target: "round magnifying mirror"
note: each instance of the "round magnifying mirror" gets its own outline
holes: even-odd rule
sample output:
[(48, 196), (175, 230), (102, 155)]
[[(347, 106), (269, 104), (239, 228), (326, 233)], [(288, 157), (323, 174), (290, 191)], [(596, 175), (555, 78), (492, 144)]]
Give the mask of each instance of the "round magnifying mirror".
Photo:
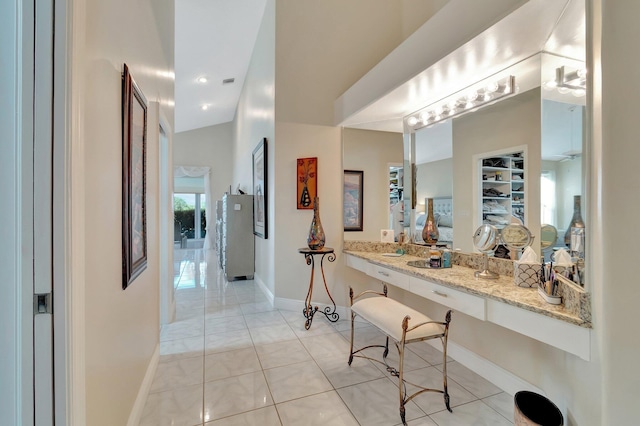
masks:
[(500, 237), (502, 242), (510, 249), (519, 251), (531, 245), (533, 238), (531, 232), (525, 226), (517, 224), (511, 224), (504, 227), (501, 231)]
[(494, 251), (499, 241), (499, 232), (495, 226), (488, 224), (482, 224), (475, 232), (473, 236), (473, 242), (476, 249), (483, 253), (483, 269), (480, 271), (476, 271), (474, 275), (477, 278), (492, 279), (497, 279), (499, 275), (488, 270), (488, 254)]
[(543, 224), (540, 229), (541, 235), (540, 244), (541, 242), (541, 249), (544, 250), (554, 245), (557, 239), (558, 233), (557, 235), (557, 230), (553, 225), (547, 224)]
[(473, 236), (473, 242), (476, 249), (483, 253), (489, 253), (493, 251), (496, 247), (498, 243), (498, 237), (499, 233), (496, 227), (492, 225), (488, 224), (483, 224), (476, 230)]

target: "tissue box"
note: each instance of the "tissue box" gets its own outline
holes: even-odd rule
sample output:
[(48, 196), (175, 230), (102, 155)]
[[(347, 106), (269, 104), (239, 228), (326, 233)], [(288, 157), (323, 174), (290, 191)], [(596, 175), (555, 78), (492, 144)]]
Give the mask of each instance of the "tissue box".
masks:
[(532, 264), (526, 264), (514, 263), (514, 281), (517, 286), (524, 287), (533, 287), (537, 286), (540, 280), (539, 276), (541, 267), (540, 265)]

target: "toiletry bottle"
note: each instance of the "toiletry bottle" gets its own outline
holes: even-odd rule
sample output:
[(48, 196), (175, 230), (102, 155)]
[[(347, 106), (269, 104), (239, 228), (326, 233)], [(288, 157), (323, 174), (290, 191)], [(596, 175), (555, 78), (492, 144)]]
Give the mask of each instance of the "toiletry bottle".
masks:
[(441, 266), (441, 256), (440, 252), (436, 247), (435, 245), (432, 245), (430, 251), (430, 260), (429, 260), (431, 269), (432, 268), (440, 268)]
[(449, 268), (452, 266), (451, 263), (451, 251), (447, 248), (445, 248), (442, 253), (442, 267), (445, 268)]

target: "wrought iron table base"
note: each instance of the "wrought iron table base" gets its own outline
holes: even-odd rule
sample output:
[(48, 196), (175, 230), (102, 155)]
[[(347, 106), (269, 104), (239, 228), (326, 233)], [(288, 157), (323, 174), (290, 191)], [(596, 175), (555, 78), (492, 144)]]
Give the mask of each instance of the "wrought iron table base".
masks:
[[(311, 265), (311, 273), (308, 293), (305, 299), (305, 306), (303, 309), (303, 314), (305, 318), (305, 329), (308, 330), (312, 323), (314, 315), (318, 312), (326, 316), (330, 322), (337, 322), (339, 319), (339, 315), (336, 311), (336, 304), (329, 291), (326, 280), (323, 265), (325, 256), (329, 262), (334, 262), (336, 258), (333, 248), (324, 248), (319, 250), (303, 249), (299, 249), (299, 252), (304, 254), (307, 265)], [(327, 306), (321, 311), (318, 306), (312, 306), (312, 298), (315, 270), (314, 255), (321, 255), (320, 266), (323, 282), (327, 294), (331, 301), (333, 306)]]

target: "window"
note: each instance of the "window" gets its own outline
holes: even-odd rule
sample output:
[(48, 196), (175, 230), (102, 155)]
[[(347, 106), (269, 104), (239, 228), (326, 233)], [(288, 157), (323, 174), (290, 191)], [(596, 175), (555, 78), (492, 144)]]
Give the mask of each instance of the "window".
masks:
[(206, 221), (205, 206), (206, 198), (205, 194), (193, 193), (174, 193), (174, 215), (175, 219), (180, 225), (181, 233), (187, 236), (187, 239), (203, 239), (206, 234)]
[(541, 224), (547, 224), (556, 225), (556, 196), (555, 173), (552, 171), (543, 170), (541, 174)]

